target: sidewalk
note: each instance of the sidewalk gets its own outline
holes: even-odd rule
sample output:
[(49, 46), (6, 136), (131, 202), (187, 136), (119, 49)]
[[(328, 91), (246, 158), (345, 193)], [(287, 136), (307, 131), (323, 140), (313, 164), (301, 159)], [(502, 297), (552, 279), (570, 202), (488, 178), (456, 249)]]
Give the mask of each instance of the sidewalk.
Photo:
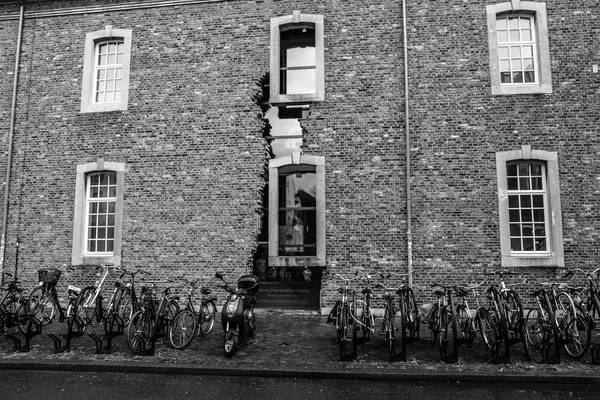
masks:
[[(44, 332), (31, 340), (31, 351), (27, 353), (16, 353), (13, 341), (5, 337), (0, 339), (0, 369), (34, 369), (158, 373), (259, 376), (331, 379), (361, 379), (473, 381), (536, 382), (600, 384), (600, 365), (592, 364), (589, 350), (580, 360), (572, 360), (561, 350), (561, 363), (556, 365), (542, 364), (540, 355), (534, 351), (531, 361), (526, 361), (522, 345), (511, 347), (511, 364), (492, 364), (490, 353), (478, 336), (471, 347), (463, 346), (459, 348), (459, 362), (452, 364), (441, 363), (437, 347), (429, 343), (429, 331), (424, 324), (421, 330), (421, 340), (407, 347), (407, 361), (389, 362), (384, 337), (375, 335), (369, 343), (359, 346), (356, 361), (339, 361), (339, 348), (335, 342), (335, 329), (323, 316), (277, 310), (257, 310), (257, 329), (255, 341), (247, 345), (242, 344), (232, 359), (223, 356), (221, 327), (218, 319), (212, 332), (205, 338), (196, 338), (186, 350), (173, 349), (167, 339), (157, 343), (155, 356), (135, 356), (129, 350), (123, 336), (115, 337), (111, 354), (95, 354), (95, 342), (86, 334), (71, 340), (71, 352), (54, 353), (54, 342), (46, 333), (66, 333), (67, 323), (53, 323), (44, 328)], [(100, 326), (89, 330), (101, 334), (104, 328)]]

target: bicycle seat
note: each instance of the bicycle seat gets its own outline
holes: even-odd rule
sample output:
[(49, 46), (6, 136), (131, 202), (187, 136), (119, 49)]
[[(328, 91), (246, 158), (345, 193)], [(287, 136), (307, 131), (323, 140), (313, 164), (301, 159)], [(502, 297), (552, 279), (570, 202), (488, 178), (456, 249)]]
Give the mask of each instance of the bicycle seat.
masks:
[(390, 294), (386, 295), (383, 296), (384, 300), (388, 301), (388, 300), (392, 301), (394, 300), (394, 296), (392, 295), (388, 295)]
[(434, 286), (433, 289), (434, 294), (437, 296), (443, 296), (445, 293), (444, 288), (440, 286)]
[(455, 295), (458, 297), (465, 297), (469, 295), (468, 291), (461, 287), (458, 287), (455, 292)]
[(538, 290), (534, 292), (530, 293), (530, 296), (535, 297), (541, 294), (543, 290), (544, 289), (539, 289), (541, 290)]

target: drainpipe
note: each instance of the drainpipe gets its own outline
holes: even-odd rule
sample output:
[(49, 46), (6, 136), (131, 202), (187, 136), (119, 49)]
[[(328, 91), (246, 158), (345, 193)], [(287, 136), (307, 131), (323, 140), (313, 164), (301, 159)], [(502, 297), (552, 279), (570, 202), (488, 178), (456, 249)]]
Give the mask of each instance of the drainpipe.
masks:
[(6, 173), (5, 192), (4, 198), (2, 235), (0, 239), (0, 285), (2, 282), (2, 273), (4, 270), (7, 222), (8, 214), (9, 190), (11, 173), (11, 168), (13, 148), (13, 140), (17, 99), (18, 76), (19, 70), (21, 46), (22, 35), (24, 15), (24, 7), (20, 6), (20, 14), (15, 62), (14, 79), (13, 85), (12, 102), (9, 133), (8, 144), (8, 153)]
[[(410, 274), (413, 270), (412, 243), (412, 226), (411, 221), (412, 217), (411, 202), (411, 172), (410, 165), (411, 161), (410, 154), (410, 142), (409, 119), (409, 92), (408, 69), (407, 31), (406, 1), (402, 0), (403, 14), (403, 36), (404, 58), (404, 73), (405, 95), (405, 137), (406, 159), (406, 202), (407, 224), (407, 272)], [(412, 286), (413, 281), (413, 277), (411, 273), (408, 280), (409, 285)]]

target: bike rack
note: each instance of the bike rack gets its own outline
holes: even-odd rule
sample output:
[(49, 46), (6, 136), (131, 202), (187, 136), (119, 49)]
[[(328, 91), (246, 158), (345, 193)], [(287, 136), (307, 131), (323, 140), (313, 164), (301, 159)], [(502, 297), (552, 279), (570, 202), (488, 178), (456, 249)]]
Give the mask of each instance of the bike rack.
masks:
[(524, 347), (526, 354), (527, 361), (531, 360), (530, 354), (526, 342), (527, 338), (523, 335), (524, 323), (524, 318), (521, 318), (518, 323), (516, 331), (514, 333), (515, 337), (509, 337), (509, 333), (507, 331), (504, 335), (504, 344), (505, 350), (504, 354), (500, 354), (501, 343), (496, 343), (492, 351), (492, 364), (506, 364), (511, 362), (510, 355), (510, 348), (515, 345), (522, 343)]
[(420, 325), (421, 321), (418, 315), (415, 321), (415, 327), (413, 331), (413, 335), (404, 335), (404, 331), (403, 333), (401, 342), (402, 348), (401, 352), (393, 355), (389, 357), (389, 361), (402, 361), (407, 362), (407, 346), (412, 344), (419, 339)]
[[(84, 325), (79, 316), (75, 315), (68, 318), (67, 325), (67, 334), (62, 334), (56, 335), (52, 333), (47, 334), (54, 342), (55, 349), (55, 353), (62, 353), (70, 351), (71, 341), (74, 337), (79, 337), (83, 335), (83, 331), (82, 327)], [(78, 330), (76, 331), (73, 330), (73, 325), (76, 324)]]
[(32, 338), (42, 332), (42, 325), (41, 321), (32, 314), (28, 313), (25, 318), (27, 318), (27, 329), (26, 333), (6, 334), (6, 336), (13, 340), (15, 345), (15, 351), (20, 352), (30, 352), (31, 349), (30, 344)]
[(596, 365), (600, 365), (600, 345), (598, 345), (594, 343), (593, 342), (590, 346), (591, 353), (592, 357), (592, 363)]
[[(98, 335), (94, 333), (87, 334), (94, 340), (96, 347), (96, 354), (111, 354), (112, 350), (112, 340), (116, 337), (122, 335), (124, 332), (124, 326), (123, 322), (119, 316), (115, 313), (112, 318), (110, 325), (110, 328), (108, 333), (104, 335)], [(106, 340), (106, 346), (103, 345)]]

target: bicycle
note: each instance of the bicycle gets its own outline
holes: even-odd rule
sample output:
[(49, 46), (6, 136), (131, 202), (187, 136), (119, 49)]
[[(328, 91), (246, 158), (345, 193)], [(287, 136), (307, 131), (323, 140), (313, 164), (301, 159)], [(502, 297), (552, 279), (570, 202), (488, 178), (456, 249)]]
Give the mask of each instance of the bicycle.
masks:
[[(431, 323), (430, 326), (432, 338), (432, 343), (437, 343), (440, 353), (441, 358), (443, 362), (458, 362), (457, 347), (458, 347), (457, 336), (457, 321), (453, 296), (452, 295), (454, 288), (451, 286), (446, 286), (435, 283), (431, 285), (438, 300), (434, 305), (430, 314)], [(449, 353), (450, 341), (455, 352)], [(452, 332), (450, 335), (450, 329)]]
[[(406, 361), (406, 345), (411, 343), (419, 338), (420, 326), (420, 318), (415, 299), (413, 289), (409, 286), (407, 282), (402, 282), (398, 288), (392, 288), (386, 287), (383, 283), (378, 286), (391, 291), (398, 295), (398, 311), (393, 305), (394, 295), (385, 295), (384, 317), (382, 327), (380, 333), (386, 336), (386, 344), (390, 356), (390, 360), (401, 360)], [(400, 325), (402, 349), (401, 353), (395, 355), (395, 349), (396, 343), (395, 334), (396, 328), (394, 327), (395, 317), (398, 312), (400, 317)], [(382, 279), (389, 279), (392, 275), (403, 278), (407, 278), (413, 274), (413, 271), (406, 274), (402, 274), (392, 273), (386, 277), (382, 275)]]
[[(178, 296), (171, 297), (169, 286), (163, 290), (160, 302), (152, 298), (152, 287), (149, 288), (142, 291), (146, 301), (138, 304), (139, 310), (134, 313), (129, 322), (126, 329), (126, 338), (129, 349), (135, 354), (146, 354), (153, 355), (156, 341), (157, 339), (168, 335), (169, 325), (174, 317), (179, 311), (178, 300)], [(167, 280), (167, 284), (173, 281)]]
[[(486, 331), (482, 329), (482, 324), (480, 315), (480, 311), (483, 309), (479, 303), (477, 289), (486, 283), (482, 282), (473, 286), (456, 286), (455, 289), (456, 297), (461, 299), (456, 306), (458, 332), (460, 333), (461, 339), (470, 345), (474, 340), (476, 338), (477, 326), (479, 326), (484, 341), (487, 346)], [(473, 318), (473, 313), (468, 302), (467, 297), (469, 294), (470, 290), (475, 298), (475, 302), (477, 306), (475, 312), (475, 318)]]
[[(558, 292), (557, 287), (566, 287), (564, 284), (547, 282), (541, 284), (549, 287), (549, 290), (542, 288), (530, 294), (535, 298), (537, 306), (529, 311), (525, 321), (528, 343), (542, 352), (542, 361), (549, 363), (560, 363), (559, 345), (563, 345), (568, 354), (574, 358), (580, 358), (587, 351), (591, 337), (589, 328), (583, 316), (577, 313), (575, 305), (570, 295), (564, 291)], [(549, 355), (549, 350), (553, 344), (556, 350), (553, 355)]]
[[(489, 302), (484, 314), (485, 320), (482, 320), (487, 327), (481, 331), (486, 330), (489, 345), (488, 347), (491, 351), (494, 363), (505, 363), (510, 362), (510, 347), (517, 343), (523, 343), (526, 359), (530, 361), (529, 343), (525, 326), (525, 321), (522, 303), (519, 294), (512, 288), (507, 286), (503, 276), (510, 275), (515, 275), (517, 274), (509, 271), (496, 270), (490, 272), (484, 271), (484, 275), (499, 275), (499, 282), (496, 284), (491, 284), (487, 291), (487, 295)], [(500, 347), (504, 342), (505, 348), (505, 354), (500, 356)], [(527, 283), (527, 279), (522, 282), (515, 283), (511, 286), (521, 285)]]
[(373, 296), (372, 292), (372, 280), (374, 276), (363, 271), (360, 267), (356, 272), (365, 283), (367, 285), (360, 291), (364, 298), (361, 300), (357, 300), (361, 307), (361, 314), (359, 323), (362, 334), (362, 343), (369, 341), (371, 336), (374, 332), (374, 325), (375, 317), (371, 305), (371, 300)]
[[(340, 355), (342, 360), (355, 359), (357, 352), (357, 336), (358, 324), (353, 321), (357, 321), (356, 316), (356, 292), (350, 289), (350, 283), (360, 277), (358, 275), (353, 278), (346, 278), (338, 274), (335, 274), (327, 280), (338, 278), (344, 282), (344, 286), (337, 289), (341, 295), (341, 299), (337, 301), (330, 315), (330, 319), (335, 317), (336, 333), (336, 342), (339, 346), (340, 350)], [(352, 346), (352, 353), (348, 353), (348, 341), (350, 341)], [(351, 329), (350, 336), (349, 340), (349, 330)]]
[[(215, 301), (218, 299), (214, 296), (210, 296), (211, 290), (205, 287), (200, 287), (195, 283), (186, 279), (182, 280), (190, 285), (186, 307), (182, 309), (175, 315), (169, 328), (169, 338), (173, 347), (179, 349), (183, 349), (189, 345), (192, 341), (197, 332), (199, 336), (205, 336), (210, 333), (214, 325), (216, 312), (216, 308)], [(197, 313), (193, 301), (194, 295), (198, 289), (202, 293)]]
[(113, 266), (113, 269), (121, 269), (121, 274), (115, 282), (113, 291), (108, 301), (106, 308), (103, 307), (103, 301), (102, 292), (103, 286), (109, 273), (109, 266), (102, 264), (96, 270), (102, 269), (100, 277), (93, 285), (85, 287), (81, 290), (77, 299), (73, 312), (73, 317), (80, 331), (84, 331), (88, 325), (94, 327), (101, 322), (104, 322), (104, 328), (106, 335), (111, 332), (115, 323), (122, 328), (125, 322), (128, 318), (127, 313), (130, 311), (125, 307), (121, 306), (121, 301), (126, 302), (128, 294), (124, 284), (121, 280), (125, 274), (124, 270)]
[(56, 286), (64, 270), (71, 272), (74, 270), (64, 265), (59, 268), (54, 270), (46, 269), (38, 269), (39, 285), (31, 291), (28, 301), (28, 308), (36, 326), (43, 326), (51, 323), (58, 313), (59, 322), (64, 322), (67, 318), (71, 317), (74, 306), (80, 291), (77, 287), (68, 285), (68, 302), (66, 307), (62, 307), (59, 301)]
[(27, 303), (27, 299), (22, 294), (23, 289), (22, 289), (20, 281), (15, 277), (13, 280), (11, 274), (3, 270), (3, 275), (2, 280), (3, 284), (0, 290), (5, 291), (5, 293), (0, 301), (0, 332), (6, 333), (11, 328), (17, 326), (21, 332), (25, 332), (27, 321), (26, 316), (28, 312)]

